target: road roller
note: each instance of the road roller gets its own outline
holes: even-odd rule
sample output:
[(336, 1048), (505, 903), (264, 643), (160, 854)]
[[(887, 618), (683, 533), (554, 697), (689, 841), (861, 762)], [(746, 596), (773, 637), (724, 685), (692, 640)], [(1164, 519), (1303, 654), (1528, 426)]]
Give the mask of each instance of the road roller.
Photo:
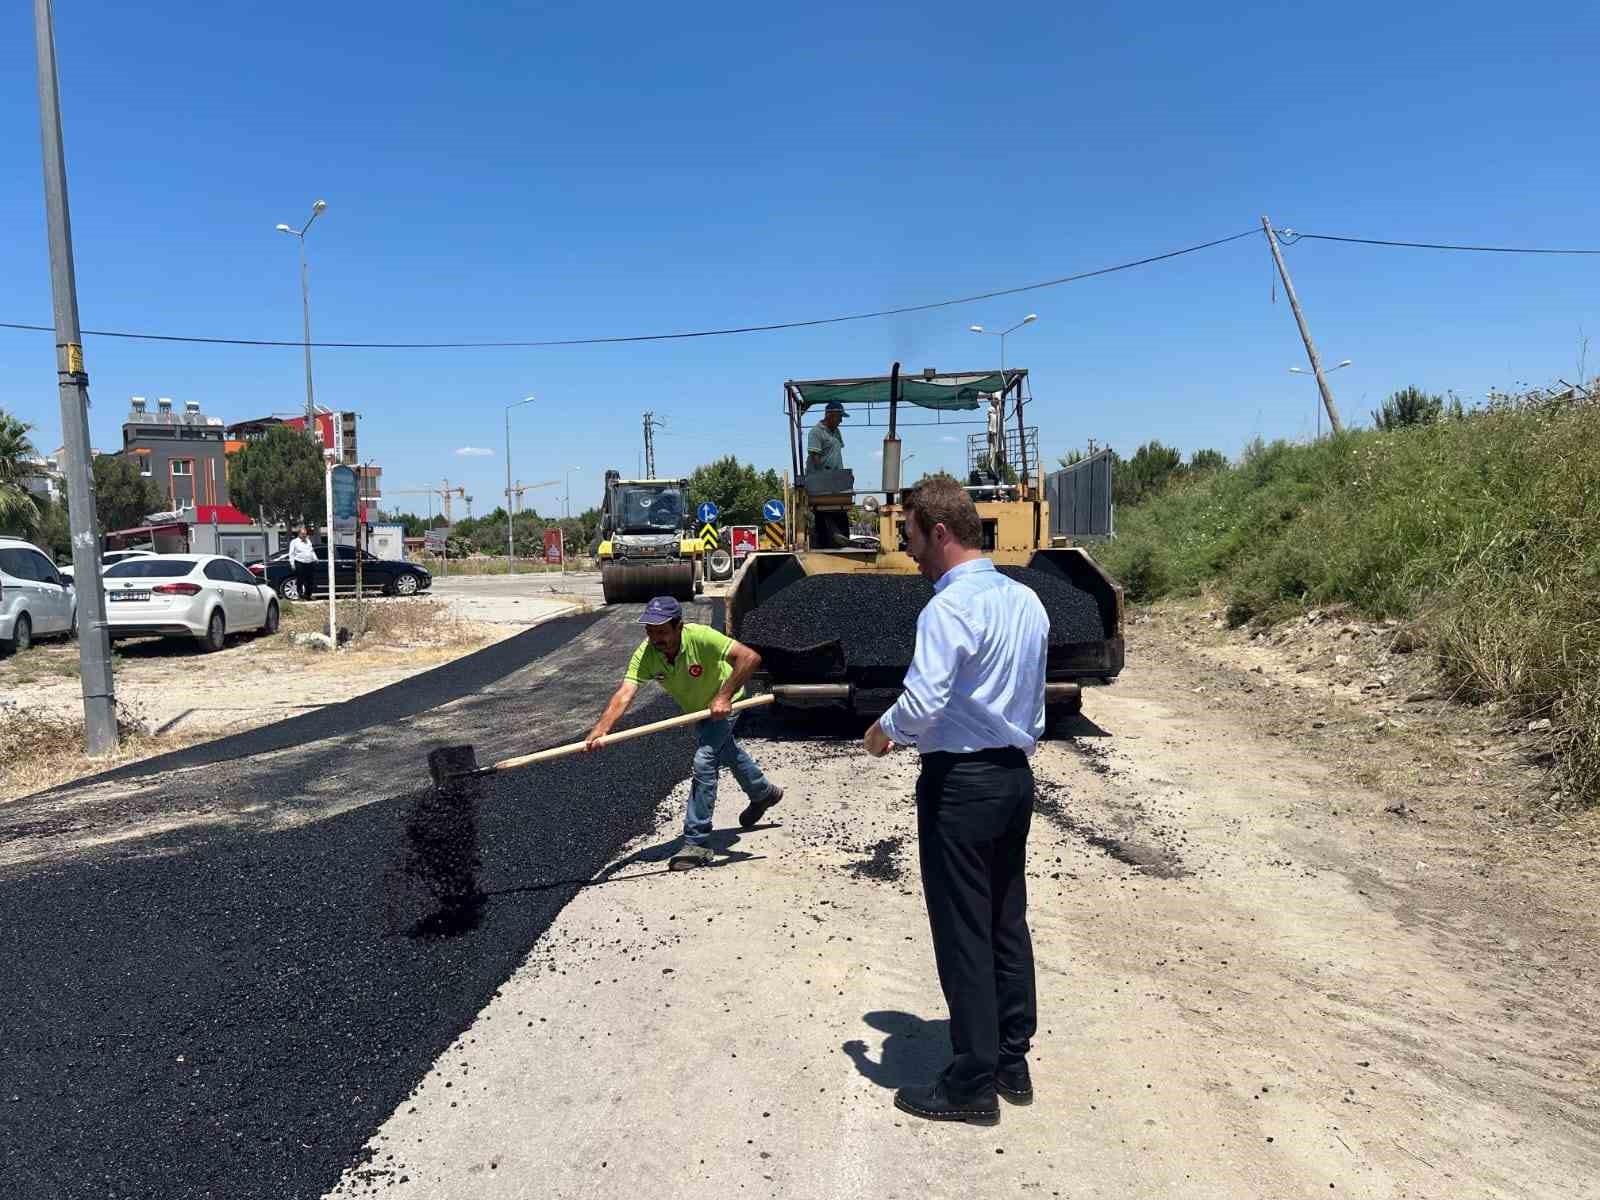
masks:
[(692, 600), (697, 589), (697, 558), (701, 549), (689, 526), (688, 480), (622, 479), (616, 470), (606, 471), (600, 543), (597, 549), (605, 604), (646, 602), (657, 595), (670, 595), (680, 600)]

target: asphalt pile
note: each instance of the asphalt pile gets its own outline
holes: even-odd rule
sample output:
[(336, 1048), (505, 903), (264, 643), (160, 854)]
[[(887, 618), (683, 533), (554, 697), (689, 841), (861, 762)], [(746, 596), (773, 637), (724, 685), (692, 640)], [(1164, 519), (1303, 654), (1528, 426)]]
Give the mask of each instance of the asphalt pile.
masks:
[[(485, 780), (476, 806), (465, 806), (425, 785), (424, 746), (417, 746), (415, 788), (305, 825), (263, 832), (256, 821), (227, 821), (160, 832), (122, 846), (0, 878), (0, 1194), (21, 1196), (276, 1199), (322, 1196), (525, 957), (565, 904), (630, 839), (653, 828), (656, 805), (682, 777), (693, 752), (693, 733), (680, 730)], [(398, 929), (387, 888), (395, 881), (425, 884)], [(251, 799), (286, 803), (307, 781), (295, 776)], [(591, 664), (609, 679), (637, 639), (630, 627), (611, 660)], [(156, 805), (188, 775), (138, 790), (139, 803)], [(633, 714), (640, 722), (671, 713), (664, 697)], [(501, 705), (507, 723), (528, 721), (526, 707)], [(227, 789), (231, 764), (209, 769), (216, 786)]]
[[(738, 634), (741, 641), (759, 650), (795, 651), (836, 640), (840, 642), (847, 666), (865, 668), (906, 667), (913, 657), (918, 615), (933, 595), (933, 586), (921, 577), (840, 572), (809, 575), (794, 582), (745, 615)], [(1104, 636), (1098, 607), (1093, 597), (1051, 572), (1015, 567), (1002, 567), (1001, 572), (1037, 593), (1050, 619), (1051, 645), (1098, 641)]]

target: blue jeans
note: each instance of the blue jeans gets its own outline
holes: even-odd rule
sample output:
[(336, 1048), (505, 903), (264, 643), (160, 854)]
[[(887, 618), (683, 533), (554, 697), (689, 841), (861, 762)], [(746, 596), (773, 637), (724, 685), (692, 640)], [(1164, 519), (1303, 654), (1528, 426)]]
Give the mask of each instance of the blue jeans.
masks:
[(765, 799), (773, 788), (757, 764), (734, 740), (734, 720), (705, 720), (696, 726), (698, 746), (693, 758), (692, 781), (684, 825), (685, 842), (704, 845), (711, 833), (720, 768), (725, 765), (730, 768), (738, 784), (751, 800)]

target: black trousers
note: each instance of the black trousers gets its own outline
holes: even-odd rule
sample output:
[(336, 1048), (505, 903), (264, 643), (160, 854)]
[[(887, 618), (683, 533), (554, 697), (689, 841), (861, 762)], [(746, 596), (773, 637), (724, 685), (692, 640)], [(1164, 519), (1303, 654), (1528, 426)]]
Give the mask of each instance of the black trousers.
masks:
[(314, 574), (317, 564), (301, 562), (294, 564), (294, 572), (300, 599), (307, 600), (312, 598), (314, 579)]
[(947, 1087), (957, 1097), (992, 1088), (995, 1068), (1020, 1065), (1038, 1025), (1033, 951), (1026, 919), (1025, 857), (1035, 786), (1026, 754), (1016, 749), (994, 749), (963, 755), (940, 753), (924, 755), (916, 788), (920, 863), (938, 973), (950, 1016), (950, 1031), (954, 1060), (946, 1072)]

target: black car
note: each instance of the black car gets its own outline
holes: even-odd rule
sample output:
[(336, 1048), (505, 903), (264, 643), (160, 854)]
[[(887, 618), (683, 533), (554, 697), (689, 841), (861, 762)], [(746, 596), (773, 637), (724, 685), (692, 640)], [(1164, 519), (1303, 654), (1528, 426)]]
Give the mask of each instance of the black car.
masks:
[[(335, 586), (340, 591), (353, 591), (356, 585), (357, 561), (359, 555), (363, 591), (381, 590), (382, 594), (409, 596), (428, 589), (432, 582), (431, 573), (418, 565), (403, 561), (380, 559), (365, 551), (342, 545), (336, 547)], [(269, 557), (266, 561), (247, 564), (252, 574), (268, 583), (282, 598), (290, 600), (302, 599), (286, 550)], [(319, 561), (313, 572), (315, 594), (327, 595), (327, 546), (317, 546), (316, 551)]]

